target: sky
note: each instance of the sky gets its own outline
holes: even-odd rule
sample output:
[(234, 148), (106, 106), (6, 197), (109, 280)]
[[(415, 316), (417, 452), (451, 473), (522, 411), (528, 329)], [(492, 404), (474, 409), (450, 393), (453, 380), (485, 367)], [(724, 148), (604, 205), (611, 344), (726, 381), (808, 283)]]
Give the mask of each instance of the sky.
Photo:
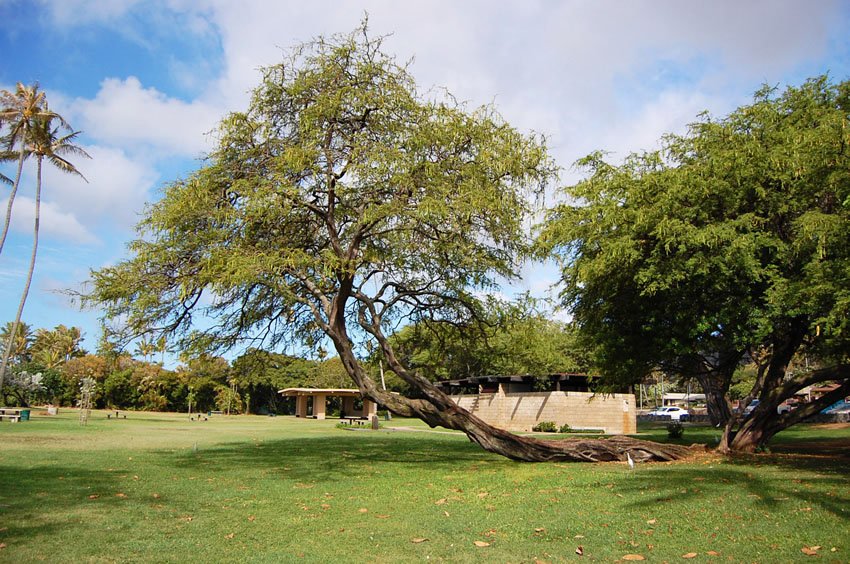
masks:
[[(198, 168), (211, 146), (209, 133), (226, 113), (245, 109), (251, 89), (259, 84), (261, 68), (281, 61), (288, 48), (322, 35), (351, 32), (367, 13), (372, 34), (388, 35), (384, 50), (407, 62), (420, 89), (444, 88), (473, 107), (493, 102), (508, 122), (522, 131), (544, 133), (566, 184), (581, 178), (570, 165), (593, 150), (606, 150), (616, 158), (655, 147), (663, 133), (681, 133), (703, 110), (720, 117), (751, 100), (753, 92), (764, 84), (785, 87), (828, 72), (834, 81), (850, 79), (850, 3), (845, 0), (714, 0), (706, 3), (675, 0), (408, 0), (340, 1), (243, 0), (0, 0), (0, 89), (39, 82), (51, 106), (81, 133), (78, 142), (93, 158), (74, 162), (88, 182), (48, 169), (44, 172), (41, 235), (36, 273), (22, 320), (35, 328), (74, 324), (84, 329), (86, 347), (94, 350), (99, 336), (99, 311), (82, 311), (62, 290), (79, 290), (93, 270), (121, 261), (146, 203), (158, 200), (164, 186)], [(12, 231), (0, 258), (0, 320), (14, 320), (31, 252), (35, 169), (27, 166), (14, 210)], [(545, 295), (558, 276), (552, 265), (528, 264), (521, 279), (505, 291)], [(1, 187), (4, 207), (9, 190)]]

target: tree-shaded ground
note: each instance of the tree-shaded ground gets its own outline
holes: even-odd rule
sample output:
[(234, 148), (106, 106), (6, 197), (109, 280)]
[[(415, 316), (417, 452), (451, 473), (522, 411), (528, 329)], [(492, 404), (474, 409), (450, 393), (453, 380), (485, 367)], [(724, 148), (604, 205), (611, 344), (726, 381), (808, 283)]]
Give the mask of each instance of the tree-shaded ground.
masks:
[[(339, 430), (332, 421), (305, 421), (288, 418), (218, 417), (199, 423), (177, 415), (130, 413), (127, 420), (106, 420), (104, 412), (94, 412), (88, 426), (79, 428), (73, 411), (56, 418), (37, 416), (30, 422), (0, 426), (0, 544), (0, 561), (25, 561), (60, 558), (70, 561), (289, 561), (402, 562), (423, 560), (524, 562), (577, 560), (576, 548), (582, 547), (585, 560), (613, 561), (627, 554), (639, 554), (651, 561), (670, 560), (695, 552), (699, 560), (772, 562), (804, 559), (803, 548), (822, 547), (815, 551), (827, 560), (846, 561), (850, 552), (850, 478), (846, 457), (800, 454), (808, 441), (847, 443), (850, 430), (803, 427), (779, 436), (774, 453), (726, 459), (708, 453), (680, 463), (639, 465), (631, 472), (625, 464), (520, 464), (482, 451), (461, 435)], [(712, 429), (688, 428), (684, 441), (712, 441)], [(663, 430), (647, 430), (649, 437), (663, 439)]]

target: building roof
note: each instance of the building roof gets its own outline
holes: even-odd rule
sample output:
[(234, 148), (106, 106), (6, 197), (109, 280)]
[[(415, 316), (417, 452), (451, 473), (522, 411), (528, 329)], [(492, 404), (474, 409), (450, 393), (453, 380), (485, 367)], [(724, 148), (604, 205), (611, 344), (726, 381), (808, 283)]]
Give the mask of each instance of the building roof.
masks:
[(284, 396), (307, 396), (326, 395), (344, 397), (361, 397), (361, 392), (357, 389), (344, 389), (328, 388), (324, 389), (316, 388), (289, 388), (278, 390), (278, 393)]
[[(456, 386), (486, 383), (523, 382), (528, 381), (537, 377), (530, 375), (504, 375), (502, 376), (476, 376), (460, 379), (438, 381), (434, 384), (441, 387), (448, 386)], [(587, 381), (594, 378), (586, 374), (572, 373), (556, 373), (543, 377), (552, 380), (567, 381), (571, 380), (582, 381)]]

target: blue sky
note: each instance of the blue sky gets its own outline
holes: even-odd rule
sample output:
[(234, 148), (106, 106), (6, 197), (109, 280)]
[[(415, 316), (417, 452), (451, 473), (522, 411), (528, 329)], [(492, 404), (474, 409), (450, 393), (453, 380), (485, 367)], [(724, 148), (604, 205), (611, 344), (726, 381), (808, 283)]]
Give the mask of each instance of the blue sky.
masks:
[[(421, 88), (442, 87), (474, 105), (494, 102), (508, 121), (519, 128), (545, 133), (567, 183), (577, 178), (568, 165), (595, 148), (621, 155), (653, 147), (663, 132), (680, 132), (703, 109), (720, 116), (747, 102), (762, 83), (784, 86), (827, 72), (837, 81), (850, 78), (850, 5), (847, 1), (719, 0), (703, 2), (619, 0), (581, 1), (394, 1), (175, 0), (0, 0), (0, 88), (13, 89), (15, 82), (40, 83), (52, 106), (83, 134), (79, 140), (94, 159), (76, 162), (89, 184), (48, 170), (45, 174), (42, 232), (36, 275), (23, 319), (36, 328), (61, 324), (82, 326), (90, 349), (98, 339), (98, 312), (81, 312), (59, 290), (80, 287), (91, 269), (119, 262), (145, 204), (158, 198), (163, 185), (193, 170), (209, 147), (207, 134), (226, 112), (245, 108), (249, 92), (259, 81), (258, 68), (278, 62), (284, 49), (317, 36), (351, 31), (367, 11), (373, 32), (392, 35), (384, 45), (402, 60), (412, 59), (411, 69)], [(31, 245), (33, 170), (27, 169), (15, 210), (12, 234), (0, 259), (0, 320), (14, 319)], [(551, 266), (527, 265), (523, 280), (511, 289), (543, 294), (556, 276)]]

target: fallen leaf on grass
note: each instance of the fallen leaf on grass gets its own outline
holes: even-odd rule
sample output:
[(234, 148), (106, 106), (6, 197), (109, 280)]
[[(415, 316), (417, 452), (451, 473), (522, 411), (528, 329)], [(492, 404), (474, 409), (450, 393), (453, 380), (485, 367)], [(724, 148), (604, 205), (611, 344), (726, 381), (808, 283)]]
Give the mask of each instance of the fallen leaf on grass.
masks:
[(447, 518), (448, 517), (450, 516), (449, 512), (445, 511), (444, 510), (444, 514)]
[(366, 508), (361, 508), (357, 511), (362, 514), (368, 513), (368, 509)]
[(545, 532), (545, 528), (541, 527), (539, 527), (534, 529), (535, 533), (541, 533)]
[(153, 493), (152, 496), (155, 499), (160, 499), (161, 495), (157, 493)]
[(100, 495), (98, 494), (92, 494), (87, 497), (90, 499), (96, 499), (100, 497)]
[(811, 556), (817, 555), (817, 551), (822, 547), (820, 546), (816, 546), (808, 547), (804, 546), (801, 550), (802, 553)]
[(694, 558), (698, 556), (698, 554), (694, 552), (690, 552), (685, 554), (684, 555), (683, 553), (682, 558), (686, 559), (690, 559)]
[(641, 555), (637, 554), (626, 554), (620, 559), (627, 561), (641, 561), (645, 560), (645, 557)]
[(484, 498), (488, 496), (489, 494), (489, 492), (481, 492), (477, 494), (478, 499), (479, 498)]
[(180, 519), (187, 521), (187, 522), (191, 522), (193, 519), (193, 517), (191, 516), (185, 516)]
[(229, 539), (233, 539), (235, 535), (235, 533), (230, 533), (226, 535), (225, 534), (225, 538)]
[(582, 546), (578, 546), (575, 551), (576, 554), (580, 556), (584, 555), (583, 554), (583, 548)]
[(477, 547), (486, 547), (490, 546), (490, 543), (483, 541), (474, 541), (473, 545), (474, 544)]
[(387, 514), (376, 514), (375, 517), (379, 519), (387, 519), (391, 516)]
[(326, 510), (330, 508), (332, 506), (328, 505), (330, 504), (324, 503), (319, 506), (324, 510)]
[(573, 537), (576, 539), (581, 539), (585, 538), (585, 536), (580, 534), (578, 534)]
[(711, 551), (707, 551), (706, 554), (712, 556), (719, 556), (719, 552), (712, 550)]
[(120, 493), (115, 494), (116, 497), (123, 498), (127, 498), (128, 496), (126, 494), (119, 492)]
[(808, 512), (812, 511), (812, 508), (810, 507), (803, 507), (805, 508), (800, 508), (799, 511)]
[(447, 501), (447, 499), (446, 498), (442, 498), (437, 500), (433, 503), (436, 505), (444, 505)]
[(429, 540), (428, 538), (413, 538), (411, 542), (416, 544), (425, 542)]
[(256, 517), (252, 515), (248, 517), (248, 521), (250, 522), (254, 522), (256, 518)]
[(4, 549), (8, 546), (4, 543), (0, 543), (0, 550)]
[(657, 521), (658, 520), (653, 518), (653, 519), (648, 520), (646, 523), (652, 525), (656, 524)]

